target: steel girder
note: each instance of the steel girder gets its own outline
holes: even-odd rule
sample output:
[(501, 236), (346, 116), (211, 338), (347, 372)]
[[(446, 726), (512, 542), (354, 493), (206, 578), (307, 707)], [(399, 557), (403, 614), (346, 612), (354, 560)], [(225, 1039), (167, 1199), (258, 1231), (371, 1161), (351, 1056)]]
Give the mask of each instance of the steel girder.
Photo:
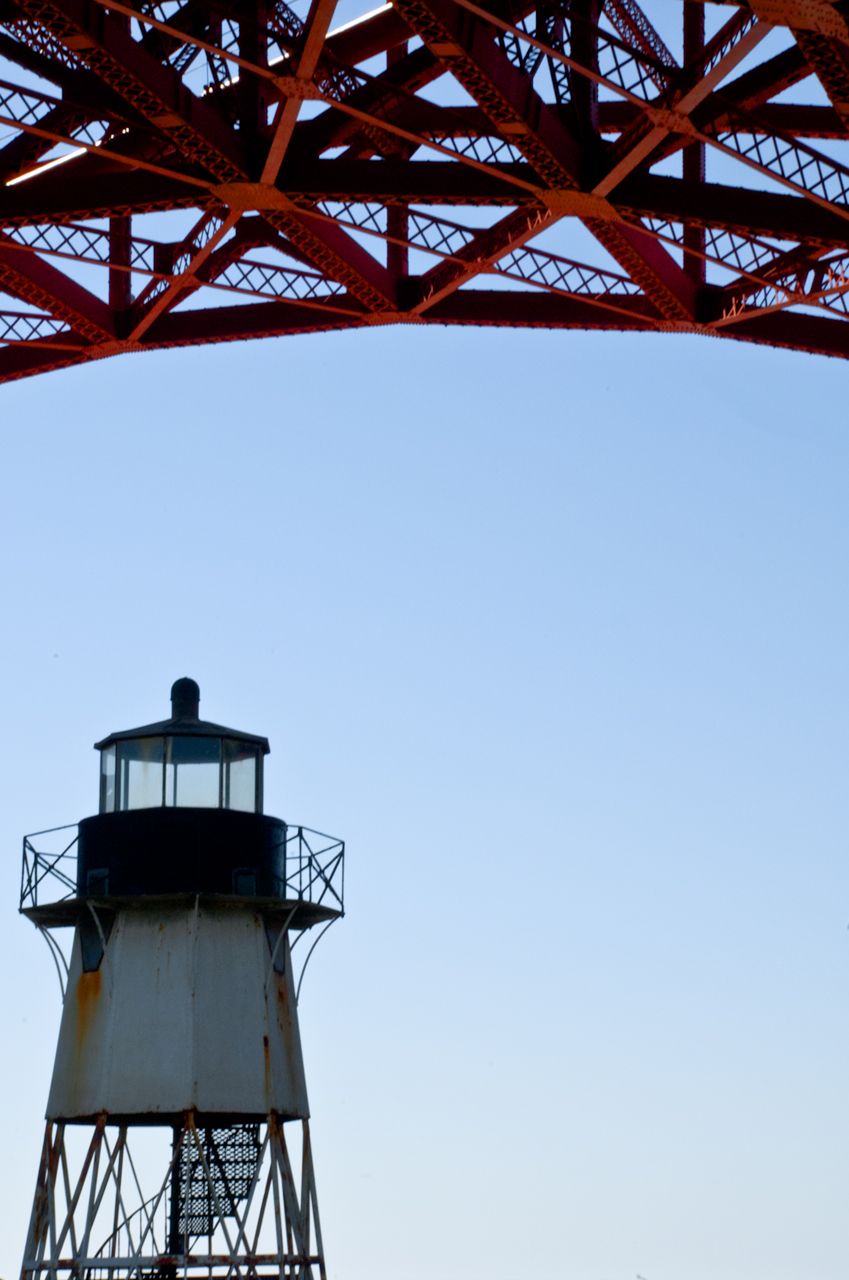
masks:
[(156, 0), (0, 0), (0, 382), (126, 351), (405, 322), (703, 333), (839, 356), (849, 353), (849, 1), (833, 0), (396, 0), (372, 9), (363, 0)]

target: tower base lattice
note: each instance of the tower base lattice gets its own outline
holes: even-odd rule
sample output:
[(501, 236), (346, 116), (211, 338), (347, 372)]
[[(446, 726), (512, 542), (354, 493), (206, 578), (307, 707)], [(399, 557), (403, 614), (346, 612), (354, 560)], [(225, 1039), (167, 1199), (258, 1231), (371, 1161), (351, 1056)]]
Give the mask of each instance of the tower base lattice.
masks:
[[(273, 1113), (262, 1123), (225, 1124), (219, 1117), (208, 1121), (190, 1111), (172, 1128), (120, 1123), (103, 1114), (91, 1125), (48, 1122), (20, 1280), (112, 1280), (179, 1277), (277, 1277), (281, 1280), (326, 1280), (308, 1121), (285, 1123)], [(299, 1141), (287, 1140), (287, 1129), (300, 1128)]]

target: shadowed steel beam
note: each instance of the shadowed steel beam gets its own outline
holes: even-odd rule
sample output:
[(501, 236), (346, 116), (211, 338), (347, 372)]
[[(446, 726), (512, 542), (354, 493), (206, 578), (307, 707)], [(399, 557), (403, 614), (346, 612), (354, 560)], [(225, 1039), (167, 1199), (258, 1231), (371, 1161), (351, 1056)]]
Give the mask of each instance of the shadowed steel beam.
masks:
[(348, 318), (325, 314), (305, 314), (304, 309), (293, 304), (284, 302), (268, 302), (249, 307), (224, 307), (207, 310), (171, 313), (160, 318), (148, 334), (148, 345), (152, 347), (194, 345), (211, 341), (238, 341), (270, 335), (275, 336), (336, 330), (362, 325), (366, 321), (363, 312), (352, 312)]
[(716, 183), (692, 183), (658, 174), (642, 174), (631, 177), (618, 193), (619, 206), (641, 217), (657, 216), (686, 224), (711, 226), (747, 235), (765, 235), (793, 241), (810, 239), (836, 245), (845, 244), (847, 237), (845, 220), (824, 207), (811, 204), (798, 196), (750, 189), (739, 189)]
[(107, 340), (114, 336), (108, 307), (76, 282), (47, 262), (19, 248), (5, 236), (0, 235), (0, 286), (11, 295), (35, 306), (68, 323), (75, 331), (92, 343)]
[(656, 317), (642, 299), (635, 300), (631, 317), (621, 312), (614, 314), (593, 304), (591, 300), (536, 293), (505, 293), (498, 291), (476, 289), (453, 294), (440, 302), (427, 316), (429, 322), (478, 325), (489, 327), (511, 327), (519, 322), (524, 327), (554, 329), (558, 328), (595, 329), (610, 331), (631, 330), (653, 331), (656, 327)]
[(9, 346), (4, 348), (0, 346), (0, 382), (9, 382), (39, 374), (70, 367), (81, 362), (80, 355), (70, 354), (61, 348), (57, 348), (55, 353), (43, 346), (38, 348), (18, 346)]
[(74, 164), (74, 181), (70, 182), (62, 168), (56, 168), (15, 186), (0, 187), (0, 225), (24, 224), (48, 221), (68, 222), (108, 217), (115, 213), (142, 213), (196, 207), (198, 199), (197, 188), (153, 174), (129, 171), (125, 173), (109, 172), (96, 158), (90, 166), (88, 157), (80, 157)]

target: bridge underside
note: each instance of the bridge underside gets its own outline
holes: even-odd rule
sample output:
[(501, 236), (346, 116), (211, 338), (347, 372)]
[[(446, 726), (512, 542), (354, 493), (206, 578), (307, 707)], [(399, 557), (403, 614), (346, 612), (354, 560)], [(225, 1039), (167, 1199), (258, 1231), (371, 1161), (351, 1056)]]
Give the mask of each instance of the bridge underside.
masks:
[(0, 0), (0, 382), (129, 351), (397, 323), (695, 332), (839, 356), (849, 355), (849, 3), (844, 0), (536, 0), (394, 0), (375, 9), (365, 0)]

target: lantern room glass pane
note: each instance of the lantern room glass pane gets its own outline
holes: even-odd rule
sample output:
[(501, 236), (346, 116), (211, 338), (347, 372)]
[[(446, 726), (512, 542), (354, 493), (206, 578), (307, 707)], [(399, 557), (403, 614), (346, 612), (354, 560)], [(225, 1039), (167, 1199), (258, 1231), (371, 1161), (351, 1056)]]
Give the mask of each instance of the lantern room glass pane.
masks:
[(257, 812), (257, 747), (235, 740), (224, 740), (223, 804), (225, 808), (249, 812)]
[(206, 808), (219, 806), (221, 802), (221, 739), (215, 738), (173, 736), (168, 739), (168, 750), (165, 775), (165, 804), (169, 806)]
[(113, 745), (102, 750), (101, 755), (100, 811), (104, 813), (114, 812), (115, 808), (116, 753), (115, 746)]
[(141, 738), (117, 743), (117, 769), (116, 808), (123, 811), (162, 806), (164, 738)]

